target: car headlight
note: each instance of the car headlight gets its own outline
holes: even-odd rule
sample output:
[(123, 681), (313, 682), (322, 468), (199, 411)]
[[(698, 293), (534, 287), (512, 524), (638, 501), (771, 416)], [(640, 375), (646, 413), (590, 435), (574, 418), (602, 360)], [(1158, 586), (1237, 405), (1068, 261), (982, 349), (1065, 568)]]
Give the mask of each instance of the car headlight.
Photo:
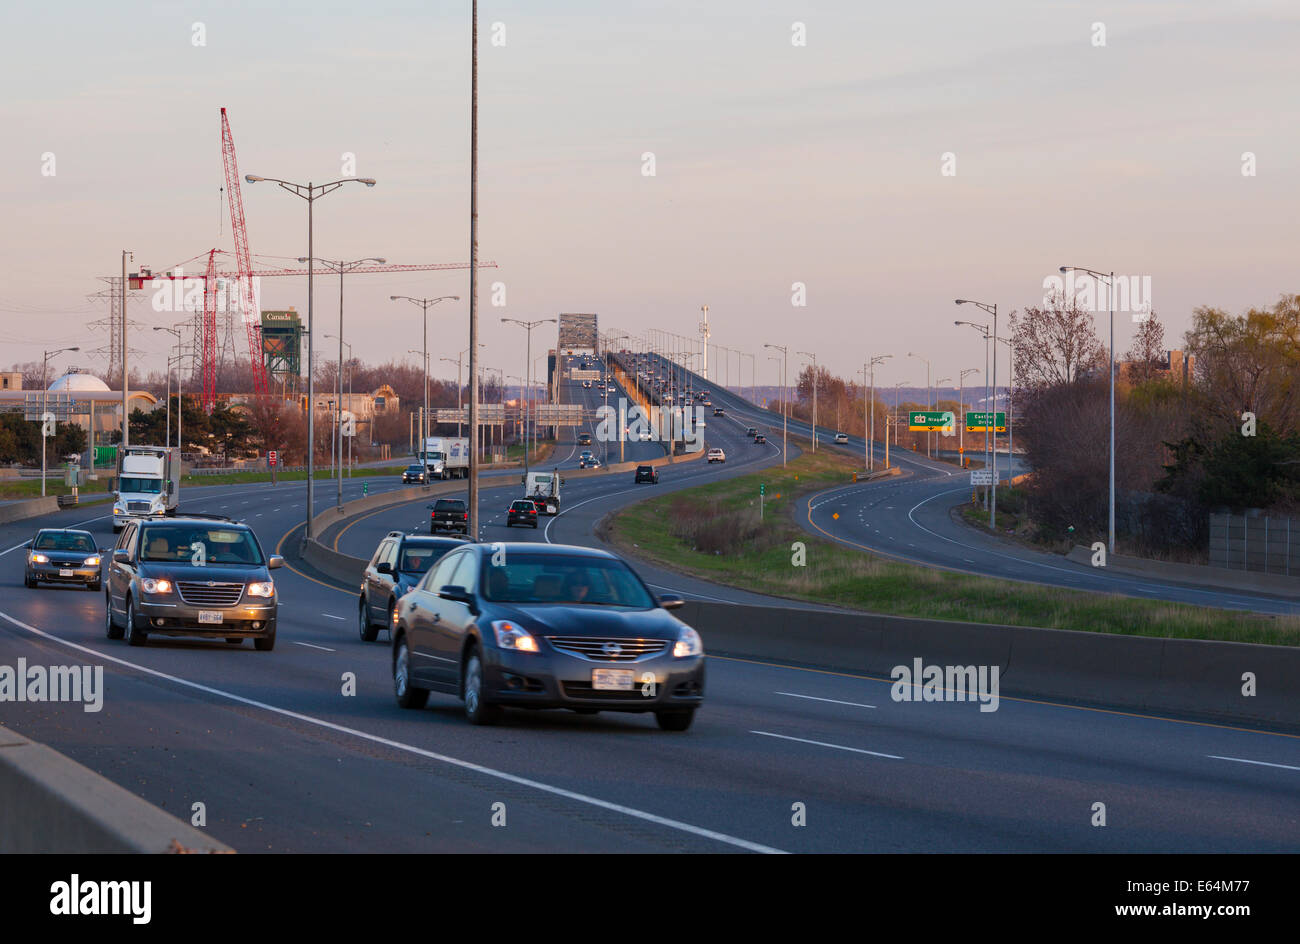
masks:
[(269, 598), (274, 595), (274, 582), (269, 580), (264, 582), (251, 582), (248, 586), (248, 592), (250, 596)]
[(83, 566), (99, 566), (101, 562), (101, 558), (98, 556), (92, 556), (87, 558), (83, 562)]
[(48, 556), (40, 553), (35, 553), (31, 555), (30, 561), (34, 563), (48, 563)]
[(674, 646), (673, 655), (677, 658), (695, 656), (702, 654), (702, 642), (698, 633), (692, 627), (684, 626), (680, 632), (678, 639)]
[(539, 647), (535, 638), (521, 627), (511, 621), (493, 621), (492, 625), (498, 646), (504, 649), (534, 653), (539, 652)]
[(123, 510), (115, 506), (113, 509), (113, 514), (117, 515), (120, 514), (124, 514)]
[(145, 577), (141, 579), (141, 587), (146, 593), (153, 594), (167, 594), (171, 592), (172, 586), (169, 580)]

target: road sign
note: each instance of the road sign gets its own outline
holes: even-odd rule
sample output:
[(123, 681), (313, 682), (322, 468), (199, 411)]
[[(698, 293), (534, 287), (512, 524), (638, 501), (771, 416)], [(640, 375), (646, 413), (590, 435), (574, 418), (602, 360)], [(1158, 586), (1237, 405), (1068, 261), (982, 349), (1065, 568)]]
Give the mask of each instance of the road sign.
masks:
[(951, 430), (955, 423), (955, 414), (951, 411), (910, 411), (909, 431), (934, 431)]
[(996, 421), (996, 432), (1006, 432), (1006, 413), (999, 411), (995, 416), (989, 412), (966, 412), (966, 431), (971, 432), (982, 432), (989, 431), (989, 421)]
[(988, 486), (993, 484), (993, 473), (991, 469), (982, 469), (980, 470), (973, 470), (969, 473), (971, 478), (970, 483), (972, 486), (983, 485)]
[(269, 450), (267, 456), (268, 465), (272, 467), (276, 466), (278, 461), (278, 453), (274, 450)]
[(760, 484), (760, 495), (765, 495), (765, 484)]

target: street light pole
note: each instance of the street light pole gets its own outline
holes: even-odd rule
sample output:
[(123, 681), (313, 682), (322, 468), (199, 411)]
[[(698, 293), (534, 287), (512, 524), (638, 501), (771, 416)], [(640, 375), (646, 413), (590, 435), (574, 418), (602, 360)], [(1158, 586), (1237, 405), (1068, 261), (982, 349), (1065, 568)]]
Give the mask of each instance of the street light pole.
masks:
[(342, 415), (343, 389), (343, 361), (344, 307), (343, 302), (344, 274), (368, 263), (386, 264), (386, 258), (372, 257), (350, 261), (345, 260), (309, 259), (305, 257), (299, 257), (298, 262), (317, 262), (327, 269), (339, 273), (339, 327), (337, 336), (326, 334), (326, 338), (336, 338), (339, 342), (336, 384), (336, 406), (334, 423), (337, 434), (337, 460), (334, 464), (337, 472), (337, 488), (336, 507), (342, 508), (343, 455)]
[(817, 444), (816, 434), (817, 430), (818, 410), (818, 383), (819, 377), (817, 369), (817, 364), (816, 355), (809, 352), (799, 351), (797, 353), (811, 358), (813, 366), (812, 381), (813, 399), (812, 446), (812, 450), (815, 455)]
[(993, 318), (992, 346), (992, 401), (990, 415), (986, 417), (986, 429), (990, 431), (992, 450), (992, 484), (990, 494), (990, 511), (989, 526), (990, 530), (996, 530), (996, 500), (998, 479), (996, 439), (997, 429), (996, 415), (997, 375), (997, 359), (996, 352), (998, 315), (996, 302), (991, 304), (965, 299), (956, 299), (955, 305), (972, 304), (991, 314)]
[(314, 511), (314, 445), (314, 361), (313, 356), (314, 314), (314, 203), (316, 199), (341, 187), (347, 182), (357, 182), (373, 188), (377, 182), (372, 178), (341, 178), (318, 186), (310, 182), (302, 184), (254, 175), (244, 175), (247, 183), (273, 182), (283, 189), (305, 200), (308, 207), (308, 313), (307, 339), (308, 385), (306, 511), (303, 544), (312, 538), (312, 519)]
[(787, 379), (788, 347), (770, 344), (764, 344), (765, 347), (781, 351), (782, 355), (781, 383), (782, 389), (783, 438), (782, 451), (783, 469), (786, 465), (787, 457), (788, 427), (788, 386)]
[[(428, 432), (427, 416), (429, 407), (428, 400), (429, 377), (428, 372), (428, 349), (427, 316), (428, 309), (443, 300), (459, 300), (459, 296), (442, 296), (434, 298), (417, 298), (401, 295), (391, 295), (389, 301), (406, 300), (421, 308), (423, 315), (423, 341), (425, 370), (423, 377), (424, 394), (420, 428), (420, 435), (417, 456), (423, 462), (427, 461), (424, 454)], [(459, 407), (459, 369), (458, 371), (458, 409)], [(458, 424), (458, 438), (460, 433)]]
[(1108, 553), (1113, 556), (1115, 551), (1116, 487), (1115, 462), (1115, 439), (1116, 417), (1114, 340), (1114, 317), (1113, 296), (1114, 274), (1113, 270), (1108, 274), (1082, 267), (1062, 266), (1059, 271), (1064, 274), (1072, 270), (1083, 271), (1106, 283), (1108, 291), (1109, 333), (1109, 390), (1110, 412), (1109, 447), (1109, 490), (1108, 513)]
[[(526, 374), (530, 373), (532, 364), (531, 355), (531, 332), (534, 328), (546, 323), (556, 323), (558, 319), (554, 318), (539, 319), (530, 321), (504, 317), (500, 320), (504, 323), (514, 323), (526, 328)], [(530, 467), (526, 435), (527, 425), (527, 420), (525, 420), (525, 441), (524, 446), (525, 468), (525, 482), (529, 473)]]
[(47, 372), (49, 359), (61, 353), (80, 351), (79, 347), (71, 347), (52, 351), (43, 352), (42, 379), (42, 404), (40, 425), (41, 429), (42, 455), (41, 496), (46, 497), (46, 440), (45, 415), (47, 411), (47, 404), (46, 395), (49, 387)]
[[(892, 357), (892, 353), (872, 356), (869, 359), (871, 396), (870, 407), (870, 430), (868, 446), (868, 470), (874, 470), (874, 367)], [(886, 455), (885, 468), (889, 469), (888, 452), (888, 441), (886, 436)]]
[[(927, 410), (933, 410), (933, 391), (931, 385), (931, 361), (918, 354), (909, 352), (908, 356), (917, 358), (925, 363), (927, 368)], [(927, 458), (931, 458), (931, 433), (927, 432), (926, 440), (927, 450)]]
[(979, 373), (978, 369), (971, 368), (969, 369), (960, 369), (959, 374), (959, 408), (961, 412), (959, 444), (959, 455), (962, 459), (961, 464), (964, 469), (964, 436), (966, 429), (966, 415), (964, 399), (964, 379), (966, 375), (973, 373)]
[[(166, 446), (170, 449), (170, 394), (171, 362), (172, 358), (169, 357), (167, 363), (167, 398), (166, 424), (167, 431), (166, 440)], [(160, 326), (154, 326), (153, 331), (163, 331), (172, 334), (177, 340), (178, 357), (181, 344), (180, 332), (177, 329)], [(180, 410), (179, 398), (178, 400), (178, 415)], [(178, 392), (179, 390), (179, 376), (178, 378)]]

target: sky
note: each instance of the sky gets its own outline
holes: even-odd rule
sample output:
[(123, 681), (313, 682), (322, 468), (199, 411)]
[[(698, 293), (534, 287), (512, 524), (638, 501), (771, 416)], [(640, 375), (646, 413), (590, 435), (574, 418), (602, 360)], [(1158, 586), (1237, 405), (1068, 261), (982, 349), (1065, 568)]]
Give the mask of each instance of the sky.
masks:
[[(877, 385), (924, 384), (927, 357), (935, 380), (983, 365), (980, 337), (952, 322), (983, 315), (953, 298), (997, 302), (1001, 314), (1042, 302), (1043, 280), (1069, 264), (1150, 280), (1152, 304), (1174, 348), (1200, 304), (1240, 312), (1295, 291), (1293, 224), (1300, 187), (1300, 8), (1289, 2), (962, 2), (581, 1), (480, 3), (479, 258), (498, 263), (479, 279), (479, 313), (485, 365), (517, 376), (524, 371), (524, 331), (499, 318), (542, 319), (566, 311), (598, 312), (602, 331), (660, 329), (694, 336), (705, 303), (715, 343), (757, 354), (758, 382), (776, 382), (765, 342), (808, 352), (834, 373), (849, 378), (871, 354), (893, 354), (876, 372)], [(377, 187), (345, 186), (314, 204), (314, 252), (328, 258), (384, 257), (393, 264), (469, 261), (469, 2), (96, 3), (6, 4), (0, 16), (0, 368), (66, 345), (103, 346), (105, 303), (87, 300), (120, 265), (121, 249), (158, 271), (232, 242), (221, 190), (220, 107), (228, 108), (241, 174), (320, 182), (346, 176), (345, 154)], [(343, 335), (363, 361), (399, 360), (421, 344), (420, 310), (387, 297), (461, 295), (429, 312), (433, 373), (455, 376), (442, 359), (468, 347), (468, 271), (355, 275), (346, 282)], [(287, 262), (307, 254), (307, 204), (265, 182), (242, 187), (251, 252)], [(189, 316), (153, 309), (149, 297), (132, 304), (132, 363), (159, 371), (171, 336), (148, 330)], [(264, 279), (262, 307), (308, 309), (305, 278)], [(338, 330), (338, 280), (326, 276), (316, 285), (316, 339)], [(1116, 315), (1116, 348), (1126, 351), (1136, 328), (1129, 313)], [(56, 361), (91, 368), (104, 364), (81, 352)], [(536, 331), (534, 357), (554, 337)]]

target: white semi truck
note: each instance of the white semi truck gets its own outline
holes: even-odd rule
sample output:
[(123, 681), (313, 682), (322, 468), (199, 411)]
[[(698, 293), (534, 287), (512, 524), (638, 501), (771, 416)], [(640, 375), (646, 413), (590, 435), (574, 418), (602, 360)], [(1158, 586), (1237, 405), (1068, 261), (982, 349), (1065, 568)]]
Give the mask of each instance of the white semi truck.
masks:
[(537, 508), (539, 513), (553, 516), (559, 514), (560, 502), (560, 488), (564, 481), (557, 469), (550, 472), (538, 472), (530, 471), (522, 480), (525, 490), (525, 498), (532, 501)]
[(466, 478), (469, 473), (469, 438), (428, 437), (425, 441), (425, 449), (416, 457), (425, 464), (427, 478)]
[(174, 515), (178, 506), (181, 469), (179, 451), (174, 448), (151, 446), (128, 446), (125, 450), (119, 449), (113, 510), (113, 531), (119, 531), (128, 520), (161, 515)]

